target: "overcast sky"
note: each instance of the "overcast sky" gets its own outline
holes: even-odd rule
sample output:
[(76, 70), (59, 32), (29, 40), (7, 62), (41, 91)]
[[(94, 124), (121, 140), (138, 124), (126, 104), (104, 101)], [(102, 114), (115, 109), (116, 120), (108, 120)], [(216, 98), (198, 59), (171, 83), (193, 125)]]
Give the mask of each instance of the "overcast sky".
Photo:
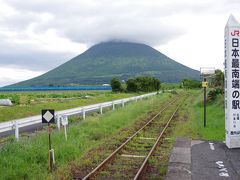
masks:
[(240, 0), (124, 0), (118, 1), (106, 0), (12, 0), (0, 0), (0, 86), (9, 84), (37, 76), (65, 62), (71, 58), (81, 53), (94, 44), (105, 41), (112, 40), (123, 40), (148, 44), (173, 59), (185, 65), (198, 70), (203, 66), (212, 67), (223, 69), (223, 52), (224, 28), (230, 14), (234, 15), (236, 19), (240, 21)]

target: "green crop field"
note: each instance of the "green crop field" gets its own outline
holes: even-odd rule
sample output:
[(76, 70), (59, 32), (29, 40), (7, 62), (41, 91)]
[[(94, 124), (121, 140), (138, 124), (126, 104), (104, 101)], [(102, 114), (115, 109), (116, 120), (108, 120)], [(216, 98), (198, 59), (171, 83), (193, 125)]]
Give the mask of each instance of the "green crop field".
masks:
[(55, 91), (53, 92), (27, 92), (1, 93), (0, 98), (8, 98), (12, 100), (14, 106), (0, 106), (0, 121), (6, 121), (30, 116), (40, 114), (41, 109), (48, 109), (62, 110), (70, 108), (92, 104), (124, 98), (132, 96), (136, 96), (140, 94), (134, 93), (113, 93), (109, 91), (63, 91), (59, 92)]

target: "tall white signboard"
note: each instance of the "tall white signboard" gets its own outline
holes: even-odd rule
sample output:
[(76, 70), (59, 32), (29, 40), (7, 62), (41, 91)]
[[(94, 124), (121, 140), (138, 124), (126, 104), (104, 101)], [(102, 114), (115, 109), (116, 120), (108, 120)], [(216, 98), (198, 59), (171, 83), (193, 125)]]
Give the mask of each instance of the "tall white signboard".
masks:
[(231, 14), (228, 20), (227, 24), (225, 28), (225, 40), (224, 44), (225, 48), (225, 85), (225, 120), (226, 140), (226, 144), (228, 148), (240, 148), (240, 67), (239, 62), (240, 56), (240, 25)]

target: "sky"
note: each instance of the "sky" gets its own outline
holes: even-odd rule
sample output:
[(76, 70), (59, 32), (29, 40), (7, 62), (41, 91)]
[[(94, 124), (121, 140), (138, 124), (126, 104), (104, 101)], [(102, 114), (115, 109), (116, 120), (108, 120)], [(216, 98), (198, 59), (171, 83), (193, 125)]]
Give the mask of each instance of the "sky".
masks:
[(119, 1), (107, 0), (29, 0), (22, 1), (18, 0), (0, 0), (0, 86), (6, 85), (35, 77), (44, 73), (58, 66), (83, 52), (90, 47), (95, 44), (112, 40), (118, 40), (132, 42), (144, 43), (153, 47), (178, 62), (197, 70), (201, 67), (213, 67), (217, 69), (223, 69), (224, 53), (224, 28), (231, 13), (240, 22), (240, 0), (123, 0)]

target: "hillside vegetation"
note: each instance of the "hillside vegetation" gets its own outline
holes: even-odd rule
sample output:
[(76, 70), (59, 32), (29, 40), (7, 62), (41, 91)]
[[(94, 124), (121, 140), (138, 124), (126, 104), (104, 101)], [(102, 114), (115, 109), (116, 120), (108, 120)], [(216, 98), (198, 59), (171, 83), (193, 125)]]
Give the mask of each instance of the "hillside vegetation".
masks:
[(90, 84), (100, 84), (109, 83), (112, 78), (115, 77), (125, 81), (130, 78), (138, 76), (152, 76), (158, 78), (163, 82), (179, 82), (183, 79), (199, 79), (199, 72), (181, 64), (173, 60), (149, 46), (144, 44), (121, 42), (107, 42), (94, 45), (85, 52), (75, 57), (69, 61), (54, 69), (38, 77), (22, 82), (16, 84), (13, 86), (23, 86), (56, 85), (68, 85), (79, 84), (83, 85)]

